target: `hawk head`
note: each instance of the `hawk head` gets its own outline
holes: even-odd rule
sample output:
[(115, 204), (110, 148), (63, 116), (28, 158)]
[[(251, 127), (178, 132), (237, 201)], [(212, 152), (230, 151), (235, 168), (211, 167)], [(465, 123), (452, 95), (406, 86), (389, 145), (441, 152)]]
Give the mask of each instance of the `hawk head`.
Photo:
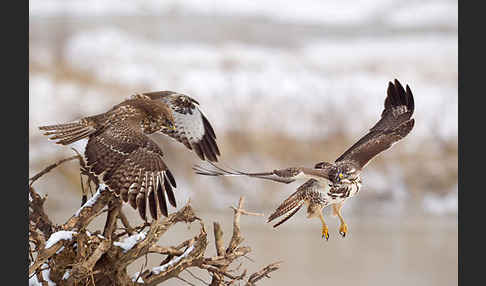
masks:
[(359, 173), (358, 168), (357, 168), (350, 163), (348, 162), (340, 162), (335, 164), (334, 168), (329, 172), (329, 177), (331, 181), (335, 184), (347, 184), (351, 183), (357, 179), (359, 175)]
[(156, 121), (164, 127), (173, 130), (177, 129), (176, 128), (174, 117), (172, 111), (169, 107), (168, 105), (161, 101), (155, 100), (153, 100), (153, 108), (150, 113), (151, 117), (155, 119), (155, 121)]

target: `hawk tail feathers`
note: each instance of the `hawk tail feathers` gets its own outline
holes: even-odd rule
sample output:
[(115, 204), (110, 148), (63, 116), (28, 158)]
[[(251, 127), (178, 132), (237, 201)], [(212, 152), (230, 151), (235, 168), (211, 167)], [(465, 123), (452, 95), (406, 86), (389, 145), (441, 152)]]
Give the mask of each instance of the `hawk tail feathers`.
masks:
[(44, 126), (40, 126), (39, 129), (45, 131), (43, 135), (50, 136), (49, 140), (58, 140), (56, 143), (58, 144), (67, 145), (87, 137), (92, 134), (97, 130), (91, 126), (85, 121), (81, 120), (81, 121), (71, 123), (52, 125)]
[(297, 194), (298, 191), (297, 191), (284, 201), (269, 217), (267, 221), (268, 222), (270, 222), (275, 219), (279, 217), (288, 213), (288, 215), (284, 217), (284, 218), (274, 225), (273, 226), (274, 228), (277, 227), (289, 219), (294, 215), (300, 210), (304, 203), (304, 199), (303, 201)]

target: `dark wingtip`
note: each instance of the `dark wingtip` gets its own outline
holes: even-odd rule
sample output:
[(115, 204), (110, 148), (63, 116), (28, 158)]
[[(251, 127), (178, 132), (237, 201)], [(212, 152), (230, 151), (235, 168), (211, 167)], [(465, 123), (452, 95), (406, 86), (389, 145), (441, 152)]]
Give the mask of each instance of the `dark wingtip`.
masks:
[(167, 180), (164, 180), (164, 186), (169, 202), (173, 207), (177, 207), (175, 196), (172, 188)]
[(413, 128), (415, 123), (415, 122), (414, 118), (413, 118), (409, 120), (409, 124), (410, 128)]
[(157, 220), (158, 214), (157, 216), (157, 211), (155, 193), (154, 191), (151, 191), (148, 196), (148, 203), (150, 214), (153, 219)]
[(194, 143), (193, 142), (192, 147), (194, 151), (200, 159), (204, 161), (205, 159), (204, 153), (203, 152), (201, 148), (198, 143)]
[[(409, 95), (398, 80), (399, 79), (394, 79), (394, 83), (393, 84), (390, 80), (387, 90), (387, 96), (385, 100), (385, 109), (387, 109), (394, 106), (405, 105), (409, 106), (410, 102), (409, 97)], [(413, 105), (413, 100), (412, 103)]]
[(166, 217), (168, 216), (168, 209), (166, 200), (165, 195), (163, 191), (157, 192), (157, 193), (159, 204), (160, 209), (162, 214)]
[(410, 88), (407, 83), (406, 88), (407, 106), (413, 113), (414, 110), (414, 98), (412, 92)]
[(165, 172), (166, 177), (168, 178), (170, 182), (173, 187), (177, 187), (176, 182), (171, 172), (169, 172), (171, 171), (167, 169)]
[(201, 113), (201, 118), (202, 116), (203, 123), (205, 130), (212, 138), (216, 139), (216, 135), (214, 130), (208, 119), (207, 119), (203, 113)]
[(395, 84), (395, 88), (397, 93), (397, 95), (400, 99), (404, 94), (405, 96), (405, 91), (403, 87), (400, 82), (396, 79), (394, 80)]

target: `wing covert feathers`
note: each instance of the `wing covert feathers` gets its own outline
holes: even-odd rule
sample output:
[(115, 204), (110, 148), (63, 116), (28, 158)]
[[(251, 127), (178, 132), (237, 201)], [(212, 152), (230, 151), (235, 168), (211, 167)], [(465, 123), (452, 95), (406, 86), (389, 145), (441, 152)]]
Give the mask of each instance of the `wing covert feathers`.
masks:
[(176, 208), (176, 202), (173, 190), (177, 185), (172, 174), (163, 161), (163, 153), (157, 145), (145, 135), (135, 131), (122, 122), (111, 125), (95, 136), (89, 138), (85, 153), (87, 165), (94, 174), (99, 176), (108, 187), (139, 212), (141, 218), (147, 221), (147, 211), (153, 219), (159, 219), (159, 213), (167, 217), (168, 213), (166, 194), (170, 204)]

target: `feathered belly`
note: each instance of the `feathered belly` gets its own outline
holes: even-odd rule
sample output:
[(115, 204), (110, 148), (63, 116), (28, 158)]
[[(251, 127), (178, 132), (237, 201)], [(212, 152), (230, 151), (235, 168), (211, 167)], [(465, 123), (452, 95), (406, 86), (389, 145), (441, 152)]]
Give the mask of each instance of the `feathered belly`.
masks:
[(333, 187), (329, 189), (326, 193), (328, 204), (340, 203), (348, 198), (352, 197), (359, 192), (361, 185), (361, 180), (357, 180), (349, 184), (344, 185), (337, 187)]
[(329, 185), (328, 183), (318, 182), (315, 180), (311, 180), (300, 188), (303, 188), (302, 198), (307, 206), (308, 217), (314, 217), (318, 215), (323, 208), (336, 203), (340, 203), (350, 197), (354, 196), (359, 190), (361, 186), (361, 181), (357, 180), (351, 183), (342, 185)]
[[(340, 203), (353, 196), (358, 193), (361, 186), (361, 180), (357, 180), (351, 183), (338, 186), (320, 182), (318, 183), (314, 180), (310, 180), (308, 183), (315, 187), (310, 187), (304, 188), (302, 195), (305, 203), (308, 207), (307, 211), (310, 216), (317, 215), (321, 209), (328, 206), (332, 204)], [(301, 186), (305, 187), (306, 185)]]

